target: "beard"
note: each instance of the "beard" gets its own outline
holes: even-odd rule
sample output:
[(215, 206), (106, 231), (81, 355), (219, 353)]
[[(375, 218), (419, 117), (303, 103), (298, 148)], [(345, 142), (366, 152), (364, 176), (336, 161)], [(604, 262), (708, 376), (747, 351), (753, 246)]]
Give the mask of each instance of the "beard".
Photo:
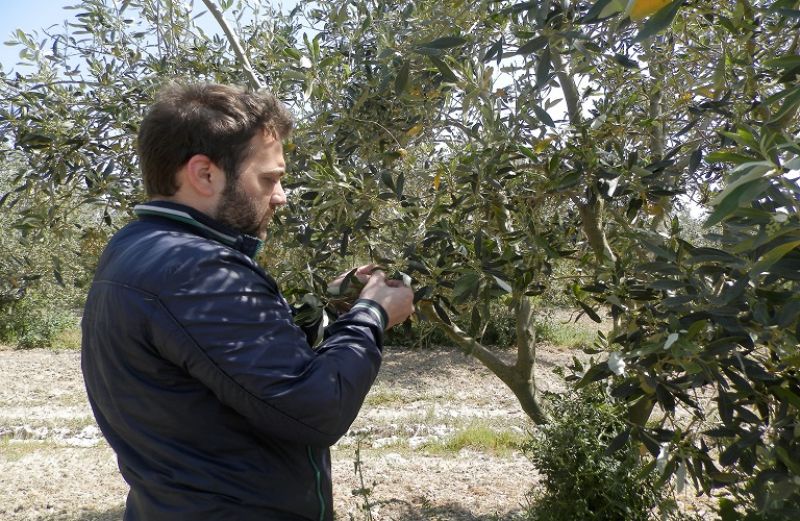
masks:
[(259, 211), (256, 201), (244, 192), (237, 183), (229, 183), (224, 190), (217, 209), (216, 220), (230, 228), (242, 233), (264, 239), (271, 214), (270, 210)]

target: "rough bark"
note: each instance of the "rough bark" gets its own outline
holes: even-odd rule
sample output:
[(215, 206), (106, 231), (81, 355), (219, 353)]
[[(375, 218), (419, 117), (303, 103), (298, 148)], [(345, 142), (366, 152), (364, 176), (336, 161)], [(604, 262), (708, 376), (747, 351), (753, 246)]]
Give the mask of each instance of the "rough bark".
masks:
[(537, 390), (534, 374), (536, 341), (533, 312), (530, 300), (519, 294), (516, 312), (516, 325), (517, 361), (515, 365), (516, 372), (521, 375), (529, 375), (530, 385), (534, 398)]
[(516, 312), (517, 352), (517, 359), (511, 381), (505, 382), (516, 396), (526, 414), (538, 424), (546, 423), (548, 421), (545, 413), (538, 402), (536, 381), (534, 373), (536, 358), (536, 339), (533, 310), (530, 300), (519, 294)]
[(524, 412), (538, 425), (542, 425), (547, 423), (548, 419), (537, 399), (535, 395), (535, 388), (532, 387), (531, 382), (522, 377), (518, 377), (510, 381), (503, 380), (512, 391), (519, 402)]

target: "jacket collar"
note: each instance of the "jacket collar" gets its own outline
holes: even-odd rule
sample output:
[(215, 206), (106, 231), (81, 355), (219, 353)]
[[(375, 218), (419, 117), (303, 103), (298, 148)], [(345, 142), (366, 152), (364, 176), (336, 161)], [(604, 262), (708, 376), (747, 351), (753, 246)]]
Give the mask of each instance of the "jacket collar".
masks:
[(139, 218), (146, 217), (160, 217), (179, 222), (190, 226), (201, 236), (218, 241), (247, 255), (253, 259), (263, 247), (263, 241), (257, 238), (237, 231), (217, 221), (189, 206), (167, 201), (150, 201), (134, 207), (134, 212)]

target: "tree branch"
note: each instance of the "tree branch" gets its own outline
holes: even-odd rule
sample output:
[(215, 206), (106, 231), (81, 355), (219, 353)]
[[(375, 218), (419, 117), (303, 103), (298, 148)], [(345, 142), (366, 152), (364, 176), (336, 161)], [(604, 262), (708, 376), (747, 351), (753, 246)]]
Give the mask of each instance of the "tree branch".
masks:
[(459, 349), (466, 354), (473, 356), (481, 362), (504, 382), (510, 381), (512, 367), (505, 363), (495, 354), (476, 340), (468, 335), (454, 324), (444, 322), (435, 311), (432, 304), (428, 302), (420, 302), (419, 306), (425, 313), (426, 317), (430, 320), (435, 321), (444, 331), (449, 338), (454, 341)]
[[(29, 86), (25, 84), (24, 89), (26, 91), (37, 90), (43, 88), (47, 88), (58, 85), (78, 85), (96, 88), (103, 87), (103, 85), (97, 82), (91, 82), (83, 80), (58, 80), (45, 83), (41, 83)], [(8, 80), (5, 83), (19, 90), (20, 88), (19, 82)]]
[(240, 63), (249, 79), (252, 89), (257, 90), (263, 88), (264, 86), (257, 76), (236, 35), (225, 20), (222, 12), (216, 4), (211, 0), (202, 0), (205, 5), (213, 15), (223, 30)]
[(599, 263), (603, 263), (604, 259), (609, 259), (613, 264), (617, 260), (616, 256), (611, 248), (603, 229), (602, 222), (603, 203), (602, 198), (589, 195), (589, 202), (585, 203), (576, 197), (572, 199), (579, 211), (581, 218), (583, 231)]
[[(646, 54), (648, 61), (651, 79), (649, 86), (649, 105), (648, 109), (651, 122), (650, 130), (651, 152), (652, 162), (659, 161), (663, 158), (665, 150), (665, 132), (663, 114), (663, 85), (665, 76), (663, 64), (658, 61), (658, 56), (652, 47), (646, 49)], [(663, 37), (658, 37), (654, 45), (663, 45)]]
[(557, 70), (557, 77), (563, 93), (566, 105), (570, 123), (574, 124), (580, 121), (581, 117), (580, 102), (578, 91), (573, 78), (566, 70), (559, 52), (551, 47), (551, 60), (554, 66)]
[[(426, 315), (428, 319), (438, 324), (461, 351), (476, 358), (502, 381), (508, 386), (517, 398), (524, 412), (537, 424), (545, 424), (548, 420), (547, 416), (535, 397), (535, 388), (531, 372), (523, 374), (518, 370), (518, 366), (512, 366), (505, 363), (496, 355), (452, 323), (445, 322), (436, 312), (431, 301), (420, 301), (418, 308)], [(532, 371), (533, 360), (531, 359), (529, 363)], [(528, 352), (527, 356), (532, 356), (532, 352)]]

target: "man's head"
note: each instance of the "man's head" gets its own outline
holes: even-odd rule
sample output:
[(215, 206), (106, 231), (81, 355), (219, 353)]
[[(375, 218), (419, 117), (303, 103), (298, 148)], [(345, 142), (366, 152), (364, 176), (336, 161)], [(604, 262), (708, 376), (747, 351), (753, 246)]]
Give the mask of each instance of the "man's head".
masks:
[(270, 217), (275, 206), (286, 202), (279, 181), (285, 167), (281, 142), (291, 132), (292, 120), (286, 108), (271, 94), (250, 93), (236, 87), (210, 84), (185, 85), (172, 85), (162, 91), (142, 122), (138, 138), (138, 149), (146, 191), (150, 197), (175, 200), (194, 207), (243, 232), (263, 236), (266, 223), (261, 221)]

